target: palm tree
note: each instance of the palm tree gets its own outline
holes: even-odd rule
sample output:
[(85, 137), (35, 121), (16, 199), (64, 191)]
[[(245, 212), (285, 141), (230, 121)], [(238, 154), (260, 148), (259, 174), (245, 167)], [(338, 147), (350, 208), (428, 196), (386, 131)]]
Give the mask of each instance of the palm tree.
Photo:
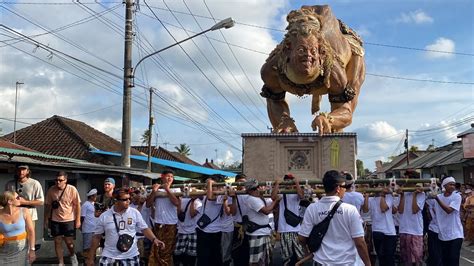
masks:
[(141, 140), (143, 145), (147, 145), (148, 144), (148, 140), (150, 135), (149, 133), (150, 133), (148, 129), (146, 129), (143, 134), (142, 133)]
[(190, 147), (187, 144), (183, 143), (181, 144), (178, 145), (180, 146), (176, 146), (174, 147), (176, 151), (180, 154), (185, 156), (189, 156), (191, 155), (190, 151)]

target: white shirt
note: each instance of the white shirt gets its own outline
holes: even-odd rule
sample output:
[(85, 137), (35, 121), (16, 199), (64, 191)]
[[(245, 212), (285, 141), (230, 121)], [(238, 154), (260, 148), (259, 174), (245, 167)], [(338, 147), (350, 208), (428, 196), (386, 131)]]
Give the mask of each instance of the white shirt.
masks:
[[(114, 211), (115, 207), (114, 206), (100, 215), (97, 225), (95, 228), (95, 234), (101, 234), (105, 233), (105, 243), (102, 256), (117, 259), (125, 259), (134, 257), (139, 255), (136, 233), (148, 228), (140, 213), (135, 208), (127, 208), (123, 214), (119, 214)], [(134, 242), (129, 250), (123, 253), (116, 248), (117, 241), (119, 236), (117, 232), (113, 217), (114, 213), (119, 227), (121, 221), (124, 221), (124, 228), (119, 231), (120, 234), (128, 234), (134, 238)]]
[[(400, 215), (398, 211), (397, 212), (392, 214), (393, 218), (393, 220), (395, 227), (399, 226), (400, 224)], [(393, 196), (393, 206), (399, 206), (400, 202), (400, 198), (399, 196), (395, 196), (394, 198)]]
[(387, 205), (389, 209), (383, 213), (382, 212), (380, 207), (380, 203), (381, 197), (377, 197), (369, 198), (369, 209), (371, 214), (372, 224), (372, 232), (381, 232), (386, 235), (396, 235), (395, 227), (393, 219), (392, 211), (393, 205), (393, 197), (390, 195), (386, 195), (385, 198)]
[(210, 200), (206, 200), (207, 198), (206, 196), (204, 199), (202, 208), (198, 209), (200, 214), (198, 220), (205, 213), (211, 220), (211, 221), (215, 219), (217, 216), (217, 219), (208, 225), (203, 229), (202, 229), (198, 227), (199, 229), (207, 233), (216, 233), (221, 232), (221, 230), (220, 217), (222, 208), (222, 203), (218, 203), (217, 200), (212, 201)]
[(342, 199), (343, 202), (350, 204), (356, 207), (360, 214), (361, 212), (361, 208), (364, 202), (364, 198), (362, 194), (360, 192), (354, 191), (347, 191), (349, 192), (345, 192), (344, 196)]
[[(221, 217), (219, 222), (221, 226), (221, 232), (226, 232), (226, 233), (235, 231), (234, 230), (233, 217), (231, 214), (229, 215), (226, 214), (224, 210), (223, 213)], [(223, 200), (224, 196), (221, 195), (217, 197), (217, 202), (221, 204), (223, 204)], [(231, 197), (228, 197), (227, 202), (228, 205), (231, 205), (233, 203)]]
[[(236, 202), (237, 206), (237, 210), (235, 215), (233, 217), (234, 222), (241, 223), (242, 221), (242, 216), (247, 215), (248, 209), (248, 205), (246, 204), (247, 198), (250, 196), (248, 195), (237, 195), (238, 202), (237, 200)], [(242, 215), (239, 213), (242, 212)], [(239, 207), (240, 205), (240, 209), (239, 211)]]
[(439, 229), (438, 226), (435, 212), (434, 207), (435, 209), (436, 200), (434, 199), (427, 199), (426, 202), (428, 206), (430, 214), (432, 218), (429, 225), (429, 230), (436, 233), (439, 233)]
[(150, 208), (146, 207), (146, 203), (144, 203), (142, 207), (140, 212), (142, 216), (142, 217), (148, 226), (149, 228), (153, 228), (153, 223), (154, 225), (153, 219), (151, 214), (152, 208)]
[[(313, 260), (323, 265), (354, 265), (356, 260), (357, 252), (353, 238), (364, 237), (364, 231), (360, 214), (354, 206), (346, 203), (342, 203), (337, 210), (330, 222), (328, 230), (323, 240), (320, 248), (314, 254)], [(305, 237), (309, 237), (310, 233), (314, 226), (322, 221), (329, 213), (333, 207), (340, 198), (337, 196), (328, 196), (321, 198), (320, 202), (309, 205), (305, 213), (299, 234)]]
[(99, 217), (95, 217), (95, 212), (94, 203), (90, 202), (91, 201), (87, 201), (82, 205), (81, 210), (81, 217), (84, 217), (84, 220), (82, 224), (82, 233), (92, 233), (95, 231), (95, 227), (97, 223)]
[[(278, 232), (282, 233), (291, 232), (299, 232), (300, 228), (300, 224), (299, 224), (295, 227), (290, 226), (292, 225), (287, 224), (286, 220), (284, 216), (285, 205), (284, 203), (283, 194), (279, 194), (282, 198), (280, 202), (279, 203), (279, 207), (278, 228)], [(299, 215), (299, 207), (300, 209), (299, 203), (300, 199), (298, 195), (299, 194), (285, 194), (286, 196), (287, 205), (287, 209), (294, 213), (295, 215)]]
[(178, 233), (183, 234), (191, 234), (196, 232), (197, 222), (199, 215), (197, 214), (193, 217), (192, 218), (190, 214), (191, 204), (194, 204), (195, 211), (202, 207), (202, 202), (198, 199), (194, 200), (194, 203), (189, 203), (191, 200), (190, 198), (182, 198), (181, 201), (181, 209), (184, 213), (184, 211), (189, 202), (188, 208), (186, 211), (185, 218), (184, 222), (178, 221), (177, 227), (178, 231)]
[(453, 192), (449, 197), (445, 197), (444, 194), (437, 195), (439, 199), (448, 206), (453, 208), (455, 210), (449, 214), (446, 213), (436, 201), (435, 210), (438, 227), (439, 229), (438, 238), (443, 241), (448, 241), (464, 237), (462, 224), (461, 223), (460, 216), (459, 212), (462, 199), (461, 195), (459, 193)]
[(426, 198), (425, 193), (418, 193), (416, 199), (417, 206), (419, 207), (419, 211), (415, 214), (413, 214), (412, 209), (412, 203), (414, 192), (404, 192), (404, 199), (405, 202), (404, 207), (404, 212), (399, 215), (399, 233), (401, 233), (419, 236), (423, 236), (423, 222), (422, 211)]
[[(155, 223), (160, 224), (164, 224), (173, 225), (178, 223), (177, 212), (177, 207), (173, 204), (169, 198), (158, 198), (158, 196), (155, 200)], [(171, 193), (172, 192), (181, 192), (181, 188), (170, 188)], [(159, 192), (167, 192), (163, 189), (158, 189)]]
[[(264, 213), (259, 212), (262, 208), (272, 203), (271, 198), (264, 201), (260, 197), (256, 197), (249, 195), (247, 199), (246, 203), (248, 207), (248, 211), (247, 213), (249, 220), (259, 225), (267, 225), (271, 223), (270, 215), (262, 214)], [(256, 236), (269, 236), (271, 233), (271, 229), (267, 227), (256, 230), (252, 233), (246, 232), (247, 235)]]

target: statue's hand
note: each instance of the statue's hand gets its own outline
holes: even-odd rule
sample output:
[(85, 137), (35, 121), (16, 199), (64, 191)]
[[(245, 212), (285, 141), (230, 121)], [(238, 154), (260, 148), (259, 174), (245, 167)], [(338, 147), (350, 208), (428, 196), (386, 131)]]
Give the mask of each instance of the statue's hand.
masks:
[(327, 134), (332, 132), (332, 119), (328, 114), (324, 113), (321, 113), (315, 117), (312, 123), (312, 128), (315, 132), (317, 130), (319, 133), (319, 135)]

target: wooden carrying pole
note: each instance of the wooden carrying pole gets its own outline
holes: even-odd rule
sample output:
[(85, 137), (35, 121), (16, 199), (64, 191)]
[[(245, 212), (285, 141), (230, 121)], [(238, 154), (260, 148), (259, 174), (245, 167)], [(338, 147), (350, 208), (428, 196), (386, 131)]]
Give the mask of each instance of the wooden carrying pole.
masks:
[[(394, 180), (390, 179), (376, 179), (360, 180), (361, 179), (353, 181), (356, 184), (366, 184), (370, 185), (381, 184), (389, 184)], [(422, 183), (422, 184), (431, 183), (431, 179), (394, 179), (397, 185), (402, 185)], [(183, 188), (189, 186), (197, 188), (201, 187), (205, 187), (208, 185), (205, 183), (184, 183), (182, 184), (174, 184), (170, 187), (177, 188)], [(322, 180), (299, 180), (299, 185), (323, 185)], [(243, 186), (246, 184), (243, 182), (236, 182), (230, 183), (221, 182), (217, 183), (214, 183), (213, 186)], [(273, 186), (275, 181), (259, 181), (259, 186), (265, 186), (269, 185), (269, 184)], [(283, 181), (278, 185), (283, 186), (295, 185), (294, 181)]]
[[(171, 193), (176, 196), (181, 197), (194, 197), (205, 196), (207, 192), (203, 190), (199, 191), (181, 192)], [(364, 193), (377, 193), (381, 192), (384, 188), (370, 188), (364, 189), (356, 189), (357, 192)], [(292, 189), (280, 189), (278, 194), (297, 194), (296, 190)], [(315, 194), (319, 196), (326, 193), (323, 189), (316, 189), (312, 190), (312, 194)], [(411, 192), (415, 191), (416, 187), (408, 187), (404, 188), (399, 188), (404, 192)], [(260, 190), (260, 194), (265, 197), (270, 197), (269, 190)], [(218, 195), (225, 195), (227, 191), (221, 190), (217, 190), (212, 192), (213, 194)], [(158, 192), (156, 197), (168, 197), (167, 192)], [(237, 195), (247, 194), (245, 190), (239, 190), (235, 191)], [(423, 187), (423, 191), (429, 191), (432, 190), (428, 187)], [(397, 193), (393, 193), (394, 195)]]

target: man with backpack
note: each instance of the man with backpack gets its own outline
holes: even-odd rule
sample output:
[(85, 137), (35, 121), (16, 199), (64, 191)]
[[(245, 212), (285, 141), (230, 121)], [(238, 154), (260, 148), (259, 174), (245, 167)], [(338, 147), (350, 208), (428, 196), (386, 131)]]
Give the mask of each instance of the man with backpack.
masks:
[[(328, 265), (355, 265), (357, 252), (365, 265), (371, 265), (364, 237), (364, 233), (361, 216), (358, 211), (354, 206), (341, 201), (347, 188), (351, 188), (352, 182), (347, 181), (338, 171), (330, 170), (324, 174), (323, 181), (324, 190), (326, 194), (319, 202), (309, 205), (305, 213), (299, 234), (299, 240), (304, 246), (308, 245), (314, 253), (313, 259), (317, 264)], [(314, 242), (318, 240), (318, 234), (323, 237), (319, 247), (315, 247)], [(327, 225), (327, 229), (323, 226), (316, 226), (321, 223)], [(322, 227), (322, 230), (316, 230)]]

